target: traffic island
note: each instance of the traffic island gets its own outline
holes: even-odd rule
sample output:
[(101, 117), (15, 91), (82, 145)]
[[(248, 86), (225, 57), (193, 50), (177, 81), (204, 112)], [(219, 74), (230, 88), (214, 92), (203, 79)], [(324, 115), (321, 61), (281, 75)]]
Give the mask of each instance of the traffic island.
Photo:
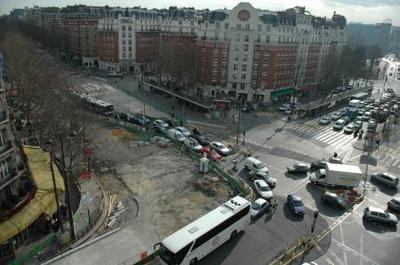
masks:
[(354, 148), (365, 152), (377, 150), (378, 146), (375, 142), (369, 142), (367, 143), (363, 140), (359, 140), (355, 142), (354, 141), (353, 146)]

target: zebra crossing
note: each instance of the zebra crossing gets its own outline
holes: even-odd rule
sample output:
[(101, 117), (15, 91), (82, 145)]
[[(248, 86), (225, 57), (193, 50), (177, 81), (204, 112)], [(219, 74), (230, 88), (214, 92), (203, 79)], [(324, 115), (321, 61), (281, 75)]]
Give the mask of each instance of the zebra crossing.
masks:
[(347, 149), (352, 146), (353, 142), (357, 141), (357, 138), (353, 138), (353, 134), (344, 134), (342, 130), (340, 131), (334, 131), (332, 128), (332, 124), (328, 125), (318, 125), (318, 119), (316, 119), (305, 122), (289, 124), (286, 128), (288, 130), (292, 133), (296, 135), (327, 146), (331, 146), (339, 150), (343, 150)]

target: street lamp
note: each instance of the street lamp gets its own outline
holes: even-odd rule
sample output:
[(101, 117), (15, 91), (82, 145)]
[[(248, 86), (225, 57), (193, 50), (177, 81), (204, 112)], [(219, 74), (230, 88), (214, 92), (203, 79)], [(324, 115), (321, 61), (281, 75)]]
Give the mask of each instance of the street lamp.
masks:
[(317, 219), (319, 214), (319, 210), (315, 209), (317, 210), (314, 210), (313, 218), (314, 217), (313, 223), (311, 227), (311, 233), (312, 235), (315, 229), (316, 223), (316, 221)]

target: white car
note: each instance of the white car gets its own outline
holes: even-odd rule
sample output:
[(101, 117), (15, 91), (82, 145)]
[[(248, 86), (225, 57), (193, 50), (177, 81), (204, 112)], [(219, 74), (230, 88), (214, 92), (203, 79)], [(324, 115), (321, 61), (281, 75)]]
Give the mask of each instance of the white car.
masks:
[(249, 157), (245, 159), (245, 162), (244, 167), (250, 171), (252, 172), (264, 174), (268, 173), (268, 169), (264, 163), (263, 163), (259, 160), (253, 157)]
[(154, 127), (156, 127), (162, 130), (168, 129), (169, 125), (164, 121), (160, 119), (156, 119), (153, 123)]
[(259, 198), (257, 199), (251, 203), (250, 214), (251, 214), (251, 218), (254, 219), (258, 217), (263, 215), (266, 211), (270, 205), (270, 203), (266, 201), (266, 200), (262, 198)]
[(257, 192), (261, 197), (267, 200), (269, 200), (273, 199), (273, 194), (271, 189), (267, 183), (263, 180), (259, 179), (254, 181), (254, 185)]
[(186, 139), (186, 137), (179, 131), (175, 129), (170, 129), (167, 131), (167, 135), (170, 139), (179, 141), (180, 142), (184, 142)]
[(368, 221), (374, 221), (382, 223), (389, 224), (393, 226), (397, 226), (398, 221), (397, 217), (393, 214), (389, 213), (386, 211), (380, 208), (374, 207), (368, 207), (364, 209), (364, 213), (363, 217)]
[(290, 109), (290, 104), (281, 104), (283, 105), (279, 106), (278, 110), (279, 108), (279, 110), (284, 112), (285, 111), (289, 109)]
[(201, 151), (203, 148), (198, 142), (197, 140), (191, 137), (187, 137), (189, 138), (186, 138), (184, 142), (185, 146), (186, 146), (191, 149), (195, 151)]
[(334, 125), (333, 124), (333, 129), (336, 130), (341, 130), (343, 129), (345, 125), (345, 121), (343, 119), (339, 119), (339, 121), (338, 119)]
[(191, 133), (190, 132), (187, 128), (183, 127), (176, 127), (176, 130), (180, 131), (185, 137), (191, 136), (190, 135)]
[(355, 128), (356, 127), (352, 124), (350, 124), (344, 127), (344, 133), (350, 134), (354, 132)]
[(210, 144), (211, 148), (217, 152), (217, 153), (221, 155), (225, 155), (225, 156), (229, 154), (231, 151), (230, 149), (226, 147), (223, 143), (219, 142), (211, 142)]

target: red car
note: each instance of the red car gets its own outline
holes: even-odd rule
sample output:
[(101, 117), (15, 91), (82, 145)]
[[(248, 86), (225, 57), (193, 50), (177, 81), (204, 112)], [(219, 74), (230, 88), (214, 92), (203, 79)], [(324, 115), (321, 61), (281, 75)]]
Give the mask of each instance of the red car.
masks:
[(207, 154), (207, 158), (213, 160), (213, 161), (217, 161), (221, 159), (221, 155), (220, 155), (214, 150), (209, 147), (211, 146), (206, 146), (202, 148), (202, 153), (203, 153)]

